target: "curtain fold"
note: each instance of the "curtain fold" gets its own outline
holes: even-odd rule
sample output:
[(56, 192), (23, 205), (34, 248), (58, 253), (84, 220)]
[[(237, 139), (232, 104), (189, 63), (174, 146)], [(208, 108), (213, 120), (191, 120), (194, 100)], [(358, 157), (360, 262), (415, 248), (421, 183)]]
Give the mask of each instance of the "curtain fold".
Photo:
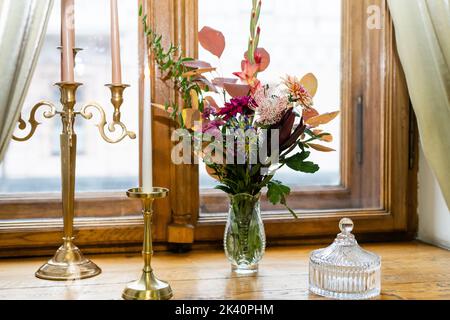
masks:
[(411, 99), (418, 123), (421, 141), (425, 156), (439, 183), (449, 209), (450, 207), (450, 0), (388, 0), (390, 11), (393, 18), (396, 34), (398, 50), (405, 74)]
[(50, 14), (53, 4), (53, 0), (0, 0), (0, 162), (2, 161), (18, 120), (22, 107), (40, 52), (44, 39)]

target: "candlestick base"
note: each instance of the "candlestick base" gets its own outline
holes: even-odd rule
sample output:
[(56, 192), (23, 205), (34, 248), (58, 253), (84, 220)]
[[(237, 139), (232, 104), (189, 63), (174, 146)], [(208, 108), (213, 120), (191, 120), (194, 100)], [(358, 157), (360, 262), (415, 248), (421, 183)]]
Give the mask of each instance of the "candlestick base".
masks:
[(65, 241), (65, 243), (58, 249), (53, 258), (41, 267), (35, 274), (36, 277), (41, 279), (48, 280), (58, 281), (79, 280), (93, 277), (101, 273), (101, 270), (98, 266), (88, 259), (84, 257), (80, 250), (70, 241)]
[(137, 281), (128, 285), (123, 292), (122, 298), (126, 300), (167, 300), (171, 299), (173, 295), (172, 290), (169, 284), (156, 278), (153, 271), (149, 272), (144, 271), (141, 276), (141, 278)]

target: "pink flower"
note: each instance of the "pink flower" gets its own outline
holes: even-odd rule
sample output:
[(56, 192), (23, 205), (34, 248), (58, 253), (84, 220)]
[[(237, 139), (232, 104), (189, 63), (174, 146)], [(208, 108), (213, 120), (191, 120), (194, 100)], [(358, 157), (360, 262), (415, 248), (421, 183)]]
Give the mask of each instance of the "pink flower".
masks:
[(261, 48), (257, 48), (254, 54), (255, 63), (251, 63), (248, 58), (248, 53), (245, 52), (244, 59), (241, 63), (241, 72), (237, 72), (233, 73), (233, 74), (241, 79), (245, 83), (249, 85), (252, 93), (256, 92), (261, 86), (261, 82), (257, 78), (258, 73), (266, 70), (270, 63), (270, 55), (265, 49)]
[(251, 115), (254, 113), (254, 109), (251, 108), (254, 106), (254, 101), (252, 97), (248, 96), (241, 96), (243, 97), (238, 97), (231, 99), (229, 103), (225, 103), (225, 107), (220, 108), (216, 115), (223, 116), (223, 120), (227, 121), (238, 114), (247, 115)]
[(243, 82), (248, 84), (253, 92), (259, 87), (260, 87), (260, 82), (257, 78), (257, 74), (259, 70), (259, 66), (256, 64), (251, 64), (247, 59), (243, 61), (242, 62), (242, 71), (233, 73), (233, 75), (234, 75), (240, 78)]

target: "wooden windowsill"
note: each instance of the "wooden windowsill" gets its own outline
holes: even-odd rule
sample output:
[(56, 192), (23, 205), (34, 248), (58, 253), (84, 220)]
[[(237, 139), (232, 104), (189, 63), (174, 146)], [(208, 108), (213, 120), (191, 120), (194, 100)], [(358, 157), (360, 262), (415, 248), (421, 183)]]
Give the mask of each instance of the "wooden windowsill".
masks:
[[(169, 281), (173, 289), (174, 299), (321, 299), (308, 292), (308, 259), (310, 251), (320, 246), (302, 246), (269, 248), (260, 267), (260, 274), (256, 277), (238, 277), (231, 276), (228, 262), (221, 251), (197, 251), (185, 254), (157, 253), (153, 264), (158, 276)], [(140, 273), (142, 262), (140, 255), (120, 255), (99, 255), (90, 257), (104, 270), (102, 274), (96, 278), (73, 282), (52, 282), (35, 279), (33, 274), (45, 259), (40, 258), (26, 259), (8, 259), (0, 260), (0, 300), (19, 299), (120, 299), (122, 290), (128, 282), (133, 281)], [(379, 299), (450, 299), (450, 252), (417, 242), (378, 244), (363, 245), (365, 248), (382, 256), (382, 294)]]

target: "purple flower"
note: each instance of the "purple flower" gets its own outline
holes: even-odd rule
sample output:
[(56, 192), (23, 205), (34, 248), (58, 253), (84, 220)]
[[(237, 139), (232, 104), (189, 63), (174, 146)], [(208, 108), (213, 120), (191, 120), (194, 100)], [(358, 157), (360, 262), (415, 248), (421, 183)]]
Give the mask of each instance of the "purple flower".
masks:
[(208, 121), (204, 121), (203, 123), (202, 130), (203, 133), (207, 133), (209, 131), (214, 131), (220, 129), (218, 128), (226, 123), (222, 120), (217, 119), (217, 120)]
[(222, 116), (225, 121), (227, 121), (231, 118), (236, 116), (238, 114), (247, 115), (251, 115), (255, 113), (253, 109), (256, 104), (252, 97), (248, 96), (241, 96), (243, 97), (238, 97), (231, 99), (229, 103), (225, 103), (225, 107), (221, 108), (217, 113), (217, 115)]
[(216, 114), (216, 110), (209, 104), (205, 104), (204, 109), (202, 113), (202, 118), (206, 120), (210, 118), (211, 115), (215, 116)]

